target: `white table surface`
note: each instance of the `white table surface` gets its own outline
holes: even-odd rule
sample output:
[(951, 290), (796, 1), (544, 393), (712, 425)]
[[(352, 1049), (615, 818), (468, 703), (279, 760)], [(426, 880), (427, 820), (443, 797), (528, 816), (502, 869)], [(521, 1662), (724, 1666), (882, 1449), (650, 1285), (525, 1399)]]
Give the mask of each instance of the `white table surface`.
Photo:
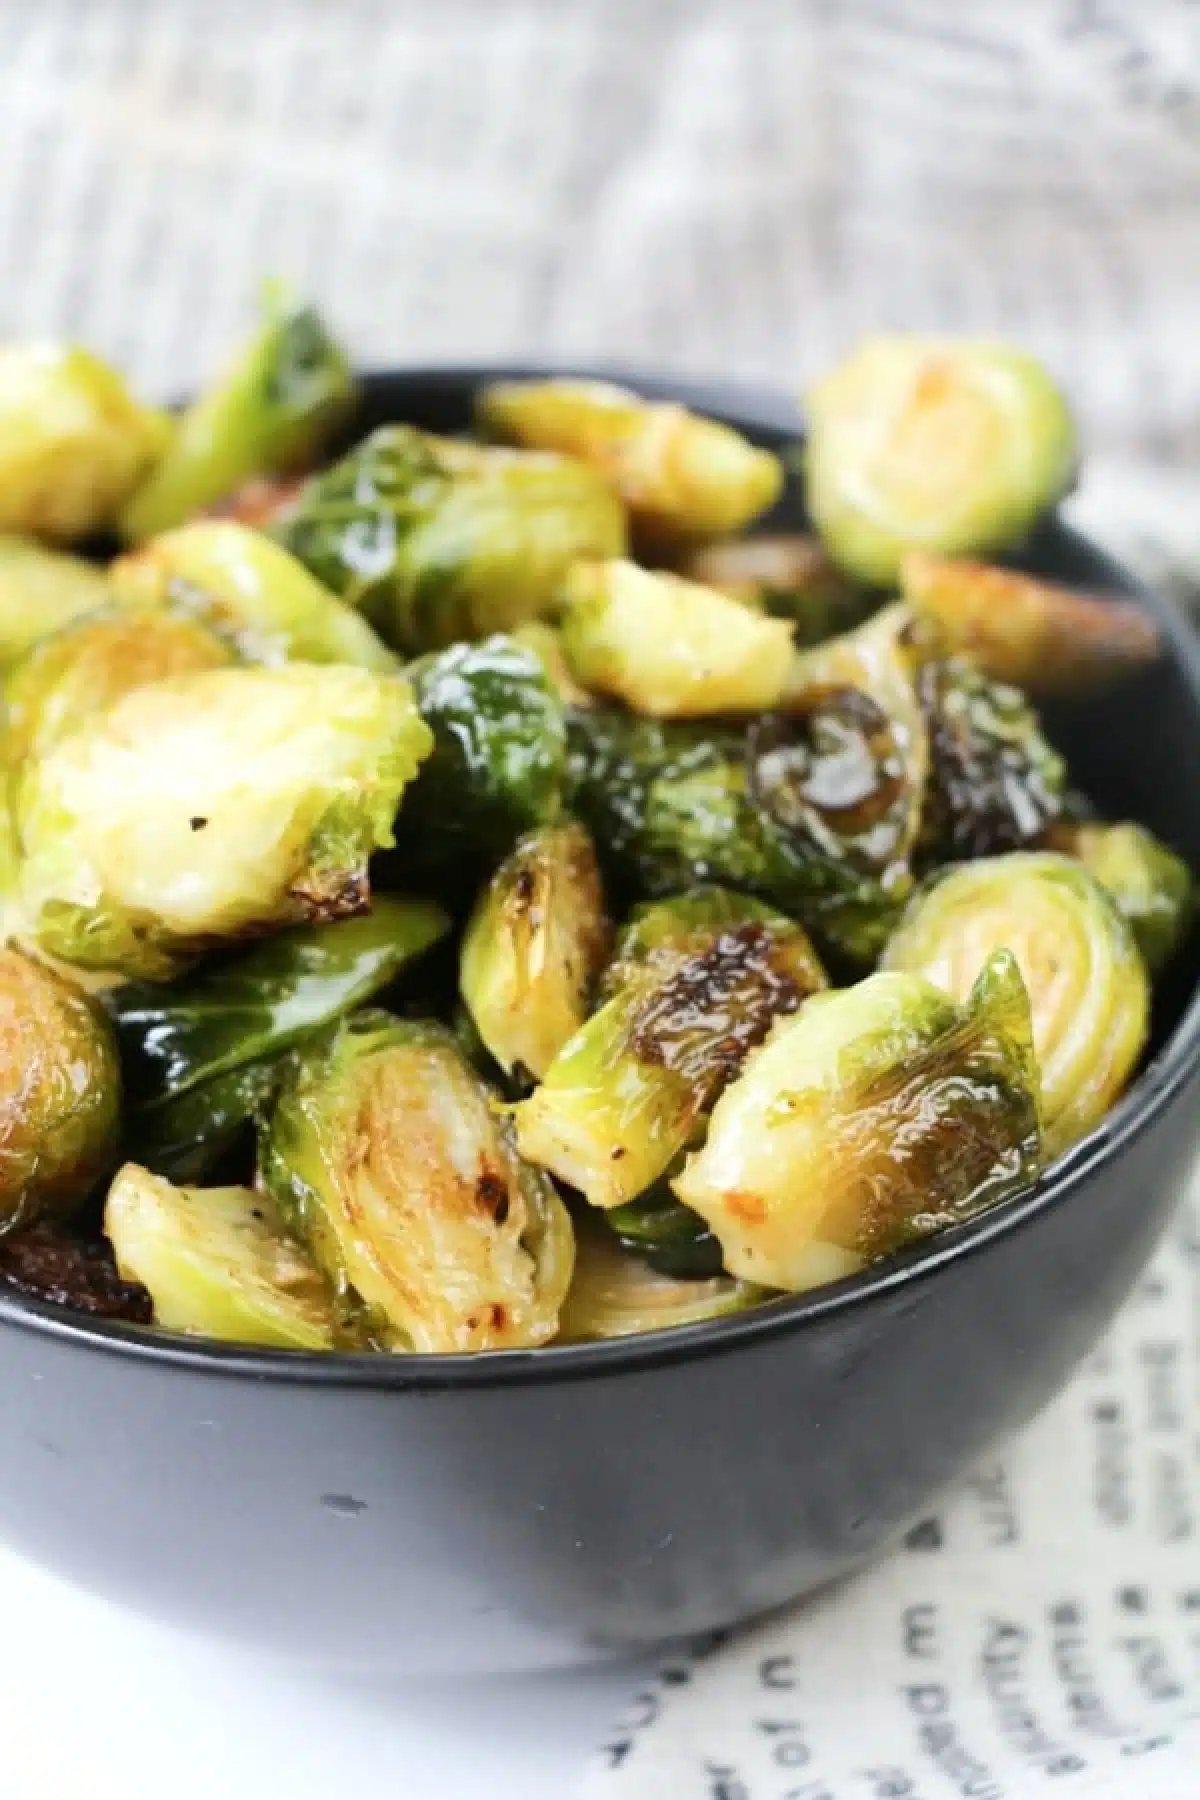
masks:
[(76, 1591), (9, 1555), (0, 1552), (0, 1730), (3, 1800), (224, 1800), (259, 1800), (278, 1793), (290, 1800), (327, 1800), (336, 1793), (393, 1795), (419, 1800), (570, 1800), (591, 1749), (626, 1703), (641, 1670), (630, 1664), (565, 1675), (419, 1683), (349, 1681), (273, 1663), (217, 1643), (165, 1630)]

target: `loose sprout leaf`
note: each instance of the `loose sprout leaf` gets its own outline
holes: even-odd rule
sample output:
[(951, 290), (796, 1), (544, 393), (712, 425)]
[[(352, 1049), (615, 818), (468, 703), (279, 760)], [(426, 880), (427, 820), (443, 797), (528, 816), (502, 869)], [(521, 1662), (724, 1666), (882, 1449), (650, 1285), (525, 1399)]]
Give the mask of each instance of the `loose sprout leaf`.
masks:
[(168, 605), (195, 616), (232, 645), (248, 661), (271, 665), (290, 661), (351, 664), (380, 673), (394, 672), (400, 664), (362, 617), (326, 589), (297, 560), (263, 534), (233, 520), (197, 520), (155, 538), (113, 563), (109, 577), (117, 594), (131, 603), (152, 607)]
[(985, 674), (1041, 697), (1088, 694), (1103, 690), (1153, 662), (1162, 652), (1155, 622), (1137, 605), (1075, 593), (1021, 572), (964, 560), (912, 553), (903, 559), (901, 578), (904, 596), (921, 620), (935, 631), (946, 650), (968, 656)]
[(66, 1216), (78, 1208), (110, 1166), (115, 1153), (121, 1100), (120, 1070), (112, 1028), (94, 1000), (58, 974), (12, 947), (0, 949), (0, 1044), (4, 1045), (0, 1074), (0, 1235), (41, 1219)]
[(915, 898), (885, 952), (884, 966), (924, 976), (953, 996), (965, 997), (983, 961), (999, 949), (1010, 950), (1020, 967), (1031, 1003), (1034, 1043), (1040, 1067), (1047, 1153), (1054, 1157), (1091, 1131), (1115, 1101), (1132, 1073), (1146, 1041), (1149, 1016), (1149, 985), (1144, 964), (1129, 930), (1108, 894), (1083, 866), (1053, 852), (1016, 852), (951, 868)]
[(397, 826), (399, 848), (396, 859), (410, 879), (415, 871), (431, 879), (453, 880), (456, 889), (494, 867), (523, 832), (554, 820), (561, 811), (566, 747), (564, 711), (536, 655), (507, 636), (498, 635), (476, 644), (461, 643), (419, 660), (408, 669), (420, 715), (432, 735), (433, 749), (407, 794)]
[(103, 572), (91, 563), (20, 536), (0, 535), (0, 668), (16, 661), (38, 642), (85, 615), (111, 604), (113, 595)]
[(1077, 456), (1074, 428), (1064, 400), (1044, 370), (1030, 356), (1001, 344), (897, 335), (871, 338), (812, 387), (807, 398), (809, 433), (804, 461), (808, 509), (830, 554), (852, 577), (885, 587), (896, 581), (904, 554), (911, 550), (970, 555), (1007, 547), (1023, 538), (1041, 514), (1061, 498), (1073, 480)]
[(1078, 859), (1110, 895), (1131, 930), (1150, 972), (1155, 975), (1170, 961), (1190, 929), (1196, 909), (1196, 883), (1187, 864), (1144, 826), (1129, 822), (1116, 824), (1064, 823), (1051, 833), (1050, 846)]
[(790, 623), (797, 648), (811, 647), (857, 627), (875, 610), (879, 597), (844, 575), (815, 536), (793, 535), (720, 540), (697, 547), (680, 562), (679, 573), (690, 580), (721, 590), (746, 605)]
[(49, 343), (0, 345), (0, 532), (21, 533), (53, 543), (72, 542), (106, 526), (133, 487), (169, 445), (172, 427), (166, 416), (136, 402), (119, 374), (82, 349)]
[(392, 822), (401, 793), (431, 744), (405, 682), (348, 667), (296, 665), (281, 669), (226, 668), (171, 678), (134, 691), (63, 739), (24, 770), (16, 807), (23, 912), (42, 947), (69, 962), (156, 978), (176, 972), (181, 958), (232, 938), (294, 923), (353, 916), (369, 907), (367, 860), (374, 848), (392, 843)]
[(84, 618), (38, 644), (10, 669), (2, 682), (5, 716), (4, 751), (10, 770), (17, 770), (26, 759), (43, 756), (62, 738), (132, 690), (169, 677), (232, 665), (233, 653), (199, 622), (165, 613), (122, 612), (109, 610)]
[(254, 1128), (266, 1115), (281, 1086), (288, 1068), (287, 1052), (240, 1064), (204, 1079), (151, 1107), (129, 1109), (124, 1122), (123, 1145), (126, 1155), (153, 1173), (177, 1183), (197, 1184), (233, 1162), (239, 1176), (254, 1164)]
[(122, 1275), (143, 1285), (152, 1296), (155, 1322), (165, 1329), (237, 1343), (298, 1350), (328, 1350), (336, 1347), (337, 1321), (332, 1294), (310, 1259), (286, 1232), (274, 1202), (267, 1195), (246, 1187), (202, 1188), (177, 1186), (130, 1162), (117, 1173), (106, 1203), (105, 1224)]
[(637, 1335), (736, 1314), (771, 1296), (761, 1287), (726, 1277), (679, 1279), (655, 1270), (646, 1260), (623, 1249), (601, 1225), (584, 1220), (577, 1229), (575, 1273), (561, 1314), (560, 1342), (592, 1341)]
[(583, 1023), (611, 938), (595, 851), (585, 830), (572, 820), (538, 829), (520, 839), (480, 896), (466, 930), (460, 957), (460, 989), (483, 1044), (508, 1075), (522, 1070), (540, 1078), (564, 1044)]
[(638, 527), (655, 538), (671, 540), (722, 535), (739, 531), (779, 498), (783, 484), (782, 466), (774, 455), (755, 446), (729, 426), (702, 417), (677, 404), (648, 401), (627, 389), (597, 381), (559, 379), (497, 383), (480, 390), (476, 415), (486, 431), (526, 448), (561, 452), (592, 465), (616, 488)]
[(563, 592), (562, 645), (572, 673), (587, 689), (622, 700), (634, 711), (661, 717), (688, 717), (757, 711), (776, 704), (785, 692), (793, 666), (792, 633), (787, 623), (761, 616), (722, 593), (668, 573), (647, 571), (628, 561), (614, 560), (602, 563), (576, 563)]
[(1027, 999), (1013, 958), (1001, 954), (985, 966), (962, 1011), (938, 988), (912, 975), (873, 975), (850, 989), (815, 997), (775, 1032), (714, 1109), (706, 1142), (673, 1184), (678, 1197), (704, 1217), (722, 1244), (726, 1266), (735, 1277), (798, 1291), (858, 1271), (870, 1260), (970, 1216), (1023, 1189), (1038, 1173), (1041, 1151), (1036, 1069)]
[(344, 458), (313, 479), (274, 523), (273, 534), (331, 590), (362, 610), (388, 642), (405, 651), (423, 651), (514, 627), (550, 611), (567, 570), (579, 558), (622, 555), (625, 547), (624, 515), (602, 478), (571, 458), (511, 451), (440, 438), (406, 425), (390, 425), (378, 428)]
[(1034, 846), (1063, 812), (1067, 773), (1065, 762), (1042, 737), (1038, 718), (1017, 689), (986, 677), (967, 659), (957, 656), (928, 660), (918, 676), (918, 692), (927, 723), (930, 752), (930, 776), (922, 824), (922, 848), (934, 861), (952, 861)]
[(748, 897), (704, 888), (654, 906), (638, 917), (620, 945), (616, 967), (606, 985), (611, 996), (566, 1043), (531, 1096), (514, 1108), (520, 1153), (580, 1191), (595, 1207), (617, 1207), (643, 1193), (670, 1166), (720, 1093), (776, 1019), (794, 1010), (826, 980), (803, 929)]
[(424, 901), (379, 896), (368, 915), (322, 925), (298, 927), (202, 964), (193, 972), (171, 985), (129, 982), (109, 998), (132, 1101), (139, 1113), (151, 1110), (218, 1075), (265, 1056), (273, 1056), (372, 998), (449, 931), (449, 920), (437, 905)]
[(328, 436), (353, 407), (357, 389), (346, 357), (311, 305), (292, 300), (279, 286), (267, 288), (262, 325), (213, 384), (183, 415), (170, 448), (124, 509), (119, 523), (127, 541), (139, 542), (170, 529), (229, 494), (250, 476), (308, 468)]
[(705, 1281), (724, 1273), (722, 1246), (705, 1221), (675, 1198), (664, 1181), (639, 1198), (608, 1211), (604, 1220), (624, 1248), (641, 1257), (659, 1274), (686, 1281)]
[(264, 1134), (260, 1162), (265, 1182), (343, 1300), (364, 1305), (379, 1339), (396, 1350), (463, 1351), (535, 1346), (554, 1336), (573, 1261), (573, 1237), (566, 1209), (546, 1177), (519, 1162), (490, 1090), (466, 1062), (449, 1031), (428, 1021), (402, 1021), (376, 1011), (353, 1015), (317, 1045), (300, 1054)]

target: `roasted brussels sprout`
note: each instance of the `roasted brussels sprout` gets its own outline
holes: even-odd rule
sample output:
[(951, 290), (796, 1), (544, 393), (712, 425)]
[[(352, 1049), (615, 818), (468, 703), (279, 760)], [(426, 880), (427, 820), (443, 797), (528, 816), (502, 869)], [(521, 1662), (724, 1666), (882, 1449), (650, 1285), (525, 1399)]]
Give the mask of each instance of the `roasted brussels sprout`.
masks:
[(110, 1244), (101, 1235), (81, 1234), (75, 1227), (46, 1221), (0, 1239), (0, 1283), (39, 1300), (99, 1317), (147, 1324), (152, 1318), (152, 1299), (142, 1284), (122, 1279), (117, 1271)]
[(682, 1280), (705, 1280), (723, 1273), (723, 1258), (720, 1244), (704, 1220), (674, 1197), (664, 1180), (637, 1199), (610, 1210), (603, 1217), (623, 1247), (644, 1258), (658, 1273)]
[(507, 636), (498, 635), (475, 644), (459, 644), (419, 660), (407, 670), (422, 720), (432, 733), (433, 750), (407, 795), (397, 827), (400, 847), (397, 856), (409, 881), (414, 870), (430, 880), (453, 877), (457, 891), (494, 868), (522, 832), (555, 819), (561, 810), (566, 754), (564, 711), (536, 655)]
[(816, 997), (769, 1041), (715, 1106), (704, 1148), (691, 1158), (673, 1185), (679, 1197), (709, 1222), (733, 1276), (796, 1291), (856, 1272), (866, 1262), (979, 1212), (1032, 1183), (1041, 1166), (1038, 1094), (1029, 1005), (1015, 961), (1003, 952), (985, 963), (962, 1011), (940, 990), (913, 975), (872, 975), (851, 989)]
[(207, 1188), (177, 1186), (129, 1162), (115, 1177), (105, 1207), (105, 1225), (122, 1275), (143, 1285), (152, 1295), (154, 1322), (166, 1329), (220, 1340), (287, 1349), (328, 1350), (336, 1345), (337, 1323), (331, 1290), (300, 1246), (286, 1233), (274, 1202), (263, 1192), (240, 1186)]
[(815, 536), (767, 536), (719, 541), (697, 547), (682, 562), (678, 571), (688, 579), (721, 590), (744, 604), (791, 623), (796, 647), (810, 647), (857, 627), (876, 608), (877, 596), (846, 578)]
[(1044, 511), (1065, 494), (1074, 476), (1077, 454), (1074, 428), (1064, 400), (1044, 370), (1030, 356), (999, 344), (911, 336), (871, 338), (812, 388), (808, 396), (809, 431), (805, 460), (808, 505), (823, 541), (837, 563), (853, 577), (882, 586), (894, 583), (907, 550), (973, 554), (1006, 547), (1021, 539)]
[(823, 971), (802, 928), (751, 898), (708, 887), (644, 909), (624, 932), (605, 985), (611, 997), (567, 1042), (532, 1095), (514, 1108), (520, 1153), (579, 1190), (595, 1207), (614, 1208), (640, 1195), (667, 1170), (750, 1051), (763, 1040), (773, 1022), (826, 984)]
[(626, 389), (598, 381), (556, 379), (496, 383), (480, 391), (476, 413), (486, 431), (529, 449), (557, 451), (591, 464), (613, 484), (637, 525), (658, 539), (721, 536), (739, 530), (778, 499), (783, 487), (783, 471), (776, 456), (751, 444), (735, 430), (676, 404), (651, 402)]
[(292, 471), (310, 466), (322, 444), (353, 406), (357, 390), (346, 358), (311, 305), (295, 302), (276, 284), (266, 290), (262, 325), (213, 385), (184, 414), (169, 450), (124, 508), (119, 521), (124, 538), (137, 543), (174, 527), (232, 492), (251, 475)]
[(543, 620), (531, 620), (515, 628), (511, 634), (512, 639), (536, 655), (550, 686), (565, 706), (587, 707), (593, 704), (593, 696), (578, 683), (572, 674), (563, 649), (561, 633), (558, 628)]
[(1100, 690), (1154, 661), (1160, 653), (1159, 634), (1151, 618), (1135, 605), (1078, 594), (1011, 569), (912, 552), (903, 558), (901, 577), (904, 597), (921, 620), (933, 629), (945, 649), (967, 655), (984, 673), (1040, 697), (1086, 694)]
[(562, 644), (571, 672), (590, 690), (620, 699), (637, 712), (665, 718), (754, 712), (777, 704), (787, 688), (795, 657), (788, 623), (758, 614), (722, 593), (665, 573), (648, 571), (626, 560), (575, 564), (563, 592)]
[(5, 712), (4, 753), (11, 768), (17, 768), (25, 758), (42, 756), (81, 723), (135, 689), (168, 677), (228, 666), (235, 660), (230, 650), (199, 622), (165, 613), (106, 611), (81, 620), (35, 646), (8, 674), (2, 685)]
[(382, 426), (306, 487), (274, 523), (272, 533), (330, 589), (364, 612), (388, 642), (405, 651), (421, 651), (507, 629), (548, 612), (571, 563), (580, 558), (618, 556), (625, 548), (624, 520), (619, 504), (600, 476), (570, 458), (522, 453), (431, 436), (411, 426)]
[(173, 429), (166, 415), (143, 407), (132, 397), (121, 376), (84, 350), (47, 343), (0, 346), (0, 531), (26, 534), (55, 543), (79, 539), (107, 524), (143, 474), (168, 447)]
[(385, 674), (398, 668), (397, 660), (358, 613), (319, 585), (304, 566), (266, 536), (232, 520), (197, 520), (152, 540), (143, 548), (116, 560), (109, 573), (118, 595), (133, 603), (150, 606), (169, 605), (193, 615), (232, 644), (247, 661), (273, 665), (293, 660), (317, 663), (347, 663)]
[(918, 692), (927, 724), (930, 758), (930, 773), (921, 825), (922, 845), (930, 859), (943, 862), (990, 855), (1037, 844), (1064, 809), (1067, 774), (1065, 763), (1043, 738), (1037, 717), (1018, 690), (984, 675), (967, 658), (931, 658), (918, 675)]
[(1191, 925), (1195, 910), (1195, 883), (1187, 864), (1146, 828), (1136, 824), (1063, 823), (1050, 834), (1050, 846), (1078, 859), (1110, 895), (1131, 930), (1151, 974), (1160, 971), (1175, 953)]
[(646, 1260), (623, 1249), (600, 1222), (584, 1221), (576, 1229), (577, 1252), (573, 1280), (561, 1313), (560, 1341), (587, 1341), (630, 1336), (735, 1314), (771, 1296), (761, 1287), (726, 1277), (681, 1280), (655, 1270)]
[(592, 843), (585, 829), (571, 820), (539, 829), (522, 837), (481, 894), (463, 940), (460, 964), (460, 990), (484, 1045), (506, 1074), (541, 1076), (586, 1017), (590, 996), (606, 955), (610, 936), (600, 875)]
[(1149, 988), (1145, 968), (1130, 931), (1100, 883), (1076, 862), (1052, 852), (1017, 852), (958, 866), (944, 874), (916, 898), (884, 953), (885, 968), (918, 973), (956, 997), (965, 996), (983, 960), (1002, 947), (1010, 950), (1020, 966), (1032, 1005), (1034, 1044), (1039, 1063), (1047, 1153), (1055, 1157), (1096, 1125), (1125, 1085), (1145, 1044), (1149, 1018)]
[(121, 1097), (120, 1071), (112, 1029), (95, 1001), (58, 974), (13, 947), (0, 948), (0, 1042), (5, 1050), (0, 1075), (0, 1235), (41, 1218), (65, 1216), (78, 1207), (110, 1165), (116, 1149)]
[(296, 922), (352, 916), (369, 907), (368, 855), (389, 842), (398, 798), (432, 741), (404, 681), (347, 667), (296, 665), (281, 669), (221, 668), (163, 680), (135, 690), (61, 740), (23, 771), (16, 808), (22, 912), (40, 945), (69, 962), (157, 979), (174, 973), (182, 957), (230, 938)]
[(374, 1335), (390, 1348), (425, 1352), (494, 1349), (538, 1345), (554, 1336), (573, 1261), (573, 1235), (567, 1211), (547, 1178), (519, 1163), (488, 1088), (465, 1061), (447, 1029), (427, 1021), (404, 1021), (371, 1011), (355, 1014), (297, 1059), (264, 1136), (261, 1167), (267, 1185), (343, 1300), (363, 1303)]
[(20, 658), (36, 643), (84, 615), (109, 605), (114, 597), (103, 572), (91, 563), (18, 536), (0, 536), (0, 668)]

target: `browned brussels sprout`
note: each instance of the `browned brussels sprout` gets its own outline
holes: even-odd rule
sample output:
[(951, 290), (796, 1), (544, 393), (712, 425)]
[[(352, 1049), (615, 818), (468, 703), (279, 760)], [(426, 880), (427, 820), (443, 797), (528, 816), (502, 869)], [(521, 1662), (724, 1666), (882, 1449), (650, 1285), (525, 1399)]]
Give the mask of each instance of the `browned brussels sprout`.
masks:
[(876, 608), (877, 596), (846, 578), (816, 537), (795, 535), (722, 540), (697, 547), (682, 562), (678, 571), (688, 579), (718, 589), (745, 604), (791, 623), (795, 645), (808, 648), (857, 627)]
[(152, 1299), (141, 1283), (123, 1280), (116, 1268), (111, 1247), (104, 1237), (82, 1234), (76, 1227), (44, 1221), (0, 1240), (0, 1281), (27, 1296), (98, 1317), (148, 1324), (152, 1317)]
[(856, 579), (886, 587), (896, 581), (905, 552), (915, 550), (971, 555), (1006, 547), (1023, 538), (1042, 513), (1062, 498), (1074, 476), (1077, 454), (1074, 428), (1065, 401), (1046, 373), (1030, 356), (1000, 344), (912, 336), (871, 337), (813, 387), (808, 396), (809, 433), (805, 461), (808, 504), (821, 537), (838, 564)]
[(327, 471), (313, 478), (273, 525), (273, 535), (327, 587), (366, 615), (386, 641), (407, 652), (432, 649), (514, 627), (551, 611), (568, 568), (579, 558), (621, 556), (625, 547), (625, 524), (619, 504), (601, 477), (571, 458), (512, 451), (432, 436), (408, 425), (382, 426)]
[(877, 974), (846, 990), (816, 997), (773, 1036), (716, 1105), (705, 1144), (672, 1185), (681, 1199), (707, 1220), (723, 1247), (726, 1269), (741, 1279), (797, 1291), (856, 1272), (868, 1262), (1006, 1199), (1036, 1179), (1041, 1153), (1037, 1082), (1028, 999), (1013, 957), (1000, 953), (984, 965), (962, 1010), (932, 984), (910, 975)]
[(986, 677), (966, 657), (931, 658), (918, 675), (918, 693), (927, 723), (930, 754), (930, 772), (922, 822), (922, 847), (932, 860), (942, 862), (973, 858), (1036, 845), (1064, 810), (1067, 773), (1065, 763), (1042, 736), (1037, 716), (1017, 689)]
[(710, 887), (645, 908), (624, 933), (604, 987), (610, 998), (566, 1043), (531, 1096), (515, 1108), (520, 1153), (577, 1189), (596, 1207), (616, 1207), (642, 1193), (668, 1169), (750, 1051), (762, 1041), (772, 1024), (825, 984), (824, 973), (802, 929), (754, 900)]
[(562, 644), (571, 672), (587, 689), (622, 700), (634, 711), (662, 718), (757, 712), (778, 703), (787, 688), (795, 659), (789, 624), (765, 617), (721, 593), (665, 572), (652, 572), (625, 560), (575, 564), (563, 592)]
[(519, 1162), (490, 1090), (463, 1058), (449, 1030), (427, 1021), (406, 1021), (369, 1011), (357, 1013), (298, 1057), (262, 1140), (262, 1173), (290, 1225), (308, 1246), (344, 1306), (363, 1308), (372, 1335), (387, 1348), (428, 1352), (516, 1348), (542, 1344), (555, 1334), (574, 1259), (570, 1217), (548, 1179)]
[(1052, 852), (1019, 852), (957, 866), (917, 897), (885, 951), (885, 967), (919, 974), (957, 998), (965, 997), (982, 962), (1001, 947), (1011, 952), (1020, 966), (1032, 1008), (1034, 1046), (1039, 1061), (1047, 1153), (1055, 1156), (1092, 1130), (1125, 1087), (1145, 1044), (1149, 1017), (1149, 986), (1144, 964), (1130, 932), (1108, 894), (1082, 865)]
[(497, 383), (480, 391), (477, 414), (486, 431), (527, 448), (560, 452), (591, 464), (614, 485), (638, 526), (655, 537), (668, 540), (735, 533), (775, 502), (783, 488), (783, 471), (776, 456), (751, 444), (733, 429), (674, 404), (650, 402), (627, 389), (598, 381), (556, 379)]
[(610, 935), (596, 855), (587, 832), (575, 822), (567, 821), (529, 833), (519, 841), (479, 898), (462, 943), (460, 989), (483, 1044), (505, 1072), (542, 1076), (565, 1043), (585, 1021), (591, 994), (607, 953)]
[(1041, 697), (1093, 693), (1154, 662), (1160, 653), (1159, 632), (1148, 615), (1132, 604), (1075, 593), (1011, 569), (922, 554), (908, 554), (902, 566), (903, 594), (919, 618), (933, 627), (945, 650), (966, 655), (987, 675)]
[(120, 1071), (112, 1029), (95, 1001), (58, 974), (12, 947), (0, 949), (0, 1037), (4, 1050), (0, 1076), (0, 1235), (42, 1218), (66, 1216), (75, 1210), (105, 1173), (115, 1155), (121, 1096)]

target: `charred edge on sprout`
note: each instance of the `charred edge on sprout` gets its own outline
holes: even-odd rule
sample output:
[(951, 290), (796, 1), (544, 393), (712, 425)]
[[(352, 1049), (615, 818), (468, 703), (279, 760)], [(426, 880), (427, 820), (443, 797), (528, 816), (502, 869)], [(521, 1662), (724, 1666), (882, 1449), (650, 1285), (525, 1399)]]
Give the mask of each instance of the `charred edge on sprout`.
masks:
[(323, 923), (362, 915), (370, 911), (370, 886), (367, 869), (361, 868), (348, 873), (340, 870), (312, 871), (289, 887), (289, 897), (299, 903), (304, 920), (314, 923)]
[[(690, 958), (639, 1004), (631, 1036), (633, 1052), (645, 1063), (657, 1065), (711, 1090), (702, 1103), (737, 1072), (750, 1051), (762, 1042), (775, 1018), (796, 1011), (804, 995), (795, 979), (777, 966), (780, 947), (776, 933), (764, 922), (748, 922), (723, 933), (709, 949)], [(704, 1030), (705, 1023), (720, 1020), (720, 1036)]]
[(124, 1280), (118, 1273), (111, 1248), (106, 1241), (80, 1237), (63, 1228), (45, 1224), (33, 1226), (11, 1238), (0, 1240), (0, 1282), (26, 1295), (98, 1317), (119, 1319), (134, 1323), (150, 1323), (154, 1312), (150, 1294), (140, 1283)]

